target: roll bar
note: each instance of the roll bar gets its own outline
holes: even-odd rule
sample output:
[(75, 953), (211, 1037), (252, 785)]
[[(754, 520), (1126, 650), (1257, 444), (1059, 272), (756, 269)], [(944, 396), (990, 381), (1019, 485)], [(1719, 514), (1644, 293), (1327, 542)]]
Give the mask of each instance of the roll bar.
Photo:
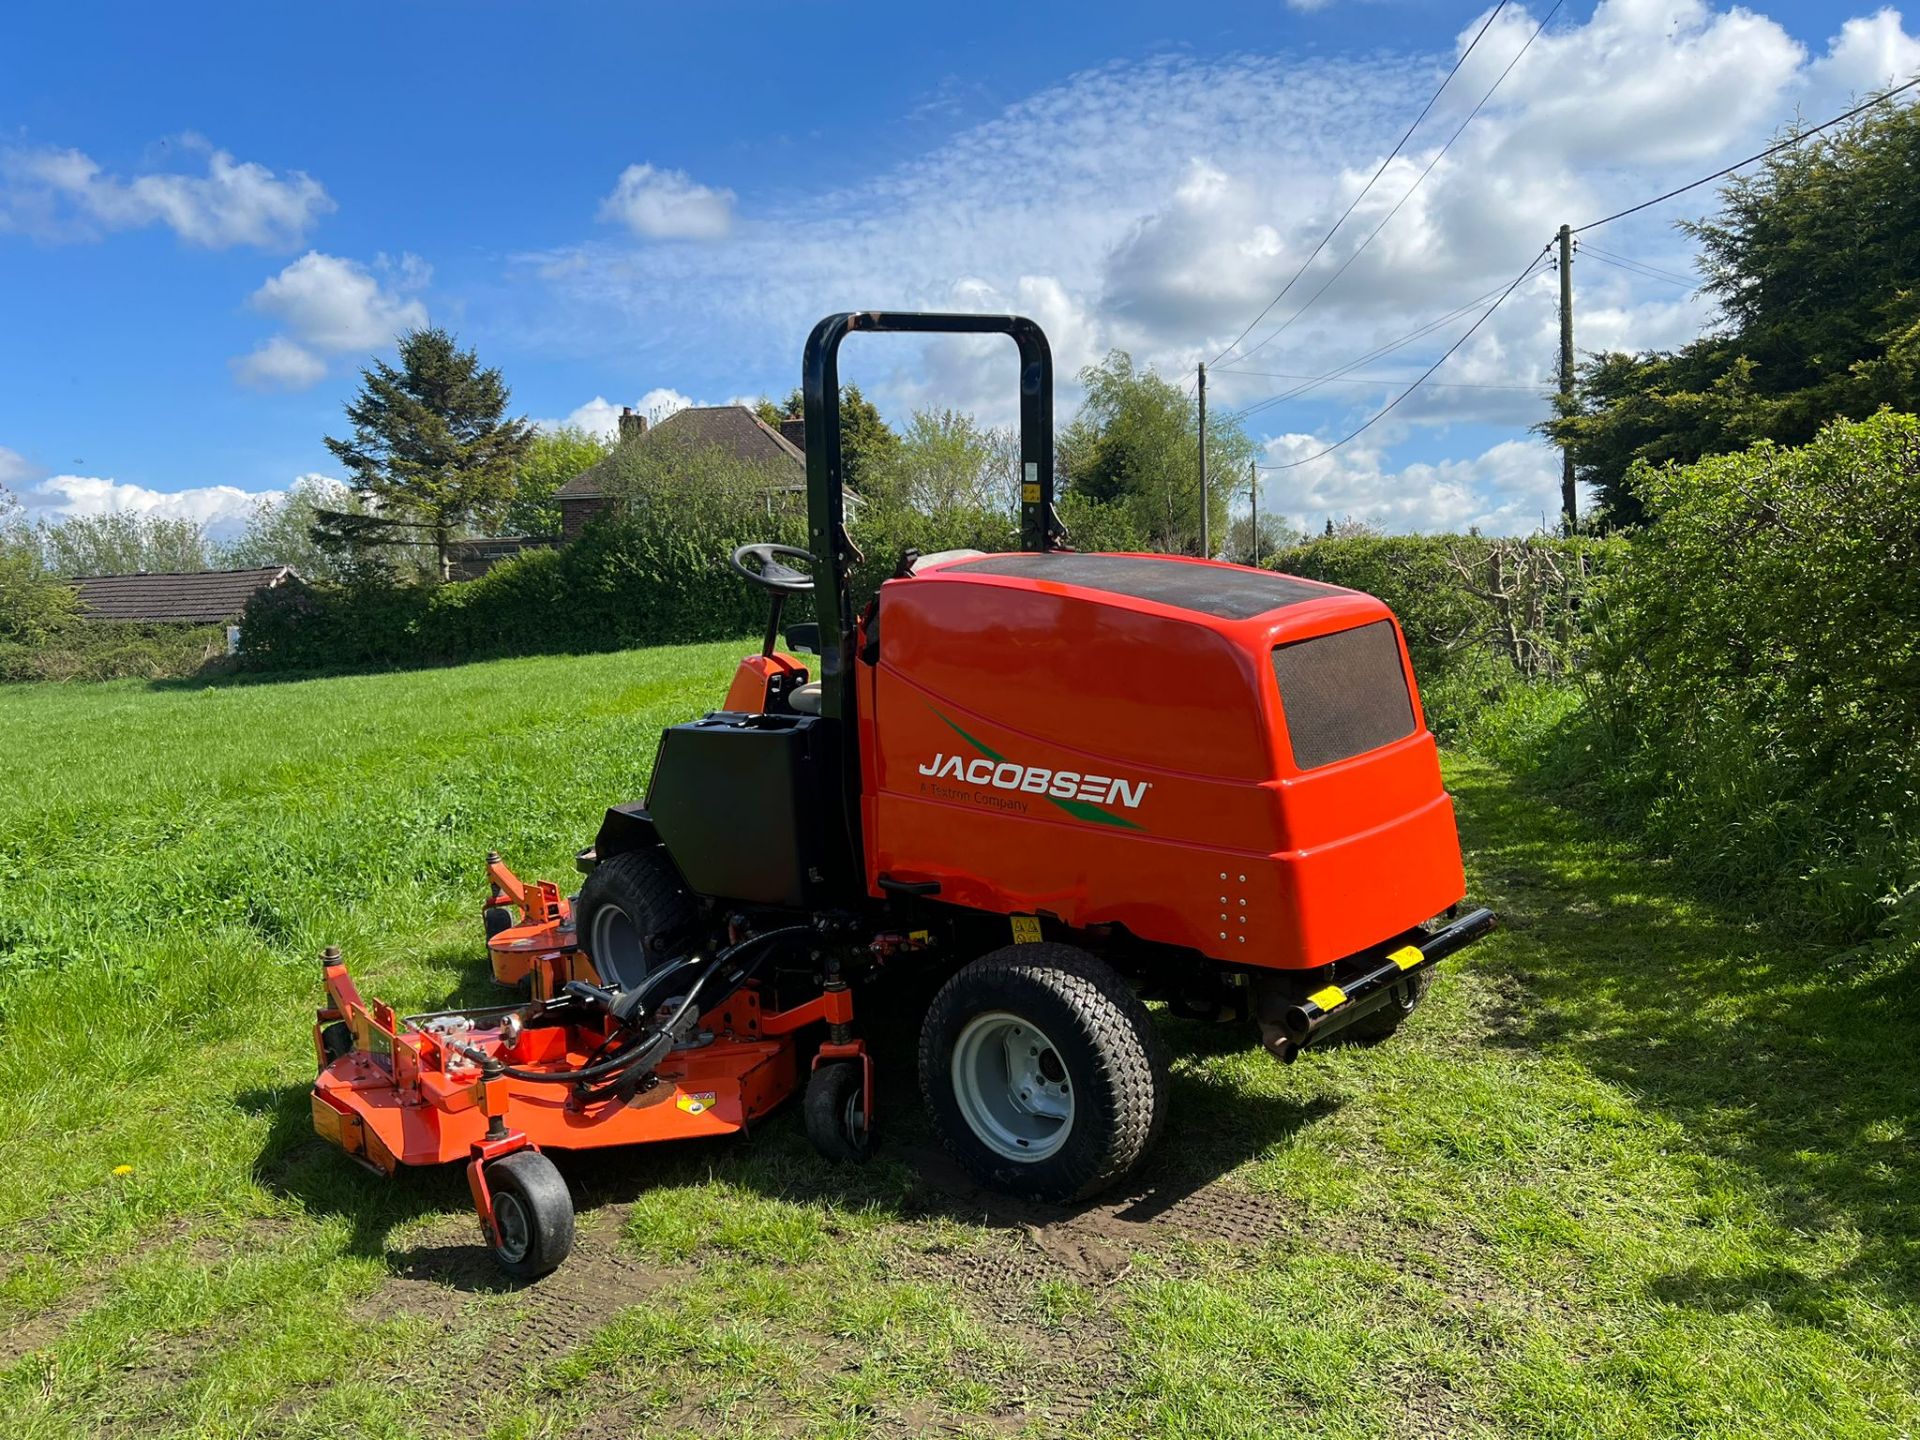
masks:
[[(822, 715), (847, 722), (851, 745), (854, 694), (842, 678), (850, 673), (856, 623), (847, 581), (855, 553), (844, 524), (844, 478), (837, 359), (841, 342), (853, 331), (888, 333), (1005, 334), (1014, 340), (1020, 357), (1021, 543), (1024, 550), (1048, 551), (1062, 533), (1053, 511), (1053, 382), (1051, 350), (1038, 324), (1020, 316), (878, 311), (838, 313), (820, 320), (807, 340), (802, 364), (810, 550), (817, 559), (814, 591), (816, 615), (821, 625)], [(857, 769), (849, 780), (857, 786)]]

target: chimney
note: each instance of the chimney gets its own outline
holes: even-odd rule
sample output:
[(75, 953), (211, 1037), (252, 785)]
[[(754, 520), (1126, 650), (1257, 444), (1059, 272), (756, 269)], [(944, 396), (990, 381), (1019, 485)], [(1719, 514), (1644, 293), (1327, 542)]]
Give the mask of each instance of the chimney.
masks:
[(647, 417), (623, 406), (619, 421), (618, 439), (621, 444), (643, 436), (649, 427)]
[(781, 435), (803, 453), (805, 452), (805, 425), (804, 418), (799, 416), (791, 416), (780, 421), (779, 428)]

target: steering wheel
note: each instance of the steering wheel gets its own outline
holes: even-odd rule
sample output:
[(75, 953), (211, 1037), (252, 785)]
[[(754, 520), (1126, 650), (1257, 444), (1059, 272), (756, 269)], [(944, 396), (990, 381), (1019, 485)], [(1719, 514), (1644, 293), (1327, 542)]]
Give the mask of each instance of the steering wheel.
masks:
[(746, 578), (776, 595), (812, 593), (814, 581), (812, 574), (784, 565), (779, 557), (798, 559), (810, 565), (817, 563), (809, 551), (790, 546), (768, 543), (742, 545), (731, 554), (732, 567)]

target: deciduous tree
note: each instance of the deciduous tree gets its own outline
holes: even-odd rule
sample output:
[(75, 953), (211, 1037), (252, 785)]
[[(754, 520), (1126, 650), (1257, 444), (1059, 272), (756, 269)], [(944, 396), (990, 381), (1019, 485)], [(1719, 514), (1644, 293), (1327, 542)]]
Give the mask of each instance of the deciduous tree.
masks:
[(606, 456), (611, 446), (592, 432), (571, 425), (534, 434), (517, 468), (513, 496), (497, 527), (503, 535), (553, 536), (561, 531), (561, 514), (553, 495), (561, 486)]
[(16, 497), (0, 486), (0, 641), (29, 645), (42, 644), (71, 622), (76, 609), (76, 591), (48, 568), (39, 535), (26, 522)]
[(199, 572), (213, 567), (215, 560), (205, 529), (193, 520), (121, 510), (41, 522), (38, 528), (41, 547), (51, 570), (64, 576)]
[[(1104, 361), (1079, 373), (1087, 395), (1077, 415), (1059, 439), (1059, 463), (1068, 490), (1095, 504), (1123, 506), (1137, 532), (1155, 549), (1195, 555), (1200, 549), (1198, 409), (1181, 388), (1149, 370), (1137, 369), (1128, 353), (1114, 350)], [(1209, 418), (1208, 437), (1210, 533), (1218, 540), (1225, 537), (1229, 489), (1246, 470), (1256, 448), (1235, 419), (1220, 414)]]

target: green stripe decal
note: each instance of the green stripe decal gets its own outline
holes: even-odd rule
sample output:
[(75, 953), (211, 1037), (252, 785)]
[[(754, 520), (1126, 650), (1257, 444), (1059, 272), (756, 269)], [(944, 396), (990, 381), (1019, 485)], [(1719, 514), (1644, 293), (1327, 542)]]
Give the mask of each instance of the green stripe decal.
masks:
[[(1063, 799), (1047, 794), (1045, 798), (1069, 815), (1079, 820), (1122, 828), (1141, 829), (1146, 828), (1136, 822), (1093, 803), (1077, 799)], [(935, 707), (928, 706), (938, 718), (984, 757), (997, 764), (1014, 763), (977, 739)]]
[(934, 713), (957, 734), (985, 757), (997, 763), (1009, 763), (1005, 757), (984, 744), (971, 735), (937, 709), (932, 709)]

